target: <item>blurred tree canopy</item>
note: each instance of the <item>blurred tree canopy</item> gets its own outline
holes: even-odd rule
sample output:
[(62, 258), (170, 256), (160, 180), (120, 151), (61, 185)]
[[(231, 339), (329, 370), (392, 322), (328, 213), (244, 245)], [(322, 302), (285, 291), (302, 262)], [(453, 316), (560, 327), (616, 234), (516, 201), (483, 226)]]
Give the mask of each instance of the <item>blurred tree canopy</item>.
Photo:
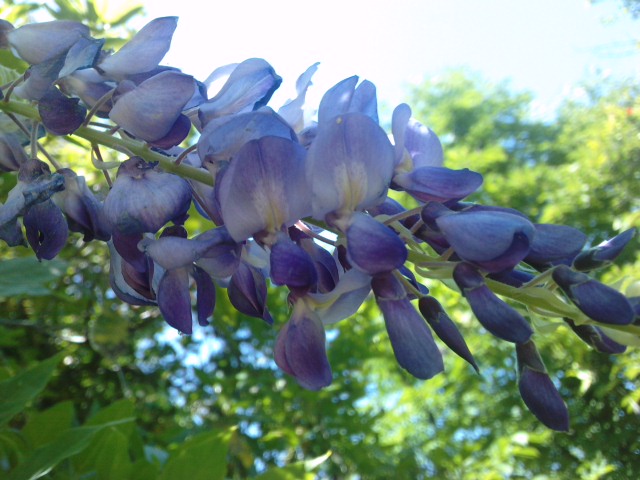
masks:
[[(333, 385), (320, 392), (306, 392), (277, 369), (272, 359), (276, 329), (236, 313), (221, 290), (213, 326), (199, 329), (192, 337), (175, 335), (154, 308), (133, 308), (121, 303), (109, 289), (106, 245), (86, 244), (75, 234), (56, 261), (38, 263), (27, 250), (0, 249), (0, 477), (69, 479), (242, 478), (283, 479), (320, 478), (352, 479), (401, 478), (501, 479), (506, 478), (635, 478), (640, 470), (640, 355), (635, 347), (616, 357), (591, 350), (561, 323), (534, 322), (539, 349), (567, 404), (572, 418), (570, 434), (547, 430), (526, 409), (517, 392), (515, 354), (511, 347), (484, 332), (459, 300), (459, 295), (442, 285), (429, 286), (462, 330), (480, 366), (480, 375), (454, 355), (445, 355), (446, 373), (426, 382), (416, 381), (397, 366), (378, 310), (364, 306), (356, 316), (328, 331), (328, 353), (335, 372)], [(467, 166), (485, 175), (485, 184), (478, 196), (482, 203), (508, 205), (527, 213), (534, 221), (563, 223), (583, 229), (594, 244), (640, 222), (640, 86), (599, 80), (582, 86), (582, 98), (565, 102), (553, 121), (536, 120), (531, 114), (531, 94), (514, 92), (505, 84), (493, 85), (474, 73), (456, 69), (428, 81), (410, 93), (414, 116), (434, 129), (443, 140), (447, 165), (455, 169)], [(141, 9), (107, 13), (96, 1), (57, 0), (46, 7), (55, 18), (76, 18), (99, 30), (107, 25), (118, 35), (127, 36), (127, 21)], [(617, 265), (606, 272), (605, 281), (619, 281), (619, 289), (635, 288), (629, 279), (640, 279), (640, 259), (637, 239)], [(83, 144), (47, 145), (47, 149), (93, 176)], [(1, 18), (17, 19), (36, 12), (40, 4), (9, 1), (0, 7)], [(273, 289), (268, 304), (280, 326), (289, 315), (285, 297)], [(12, 175), (0, 173), (0, 198), (5, 198), (15, 181)], [(544, 337), (554, 331), (553, 342)]]

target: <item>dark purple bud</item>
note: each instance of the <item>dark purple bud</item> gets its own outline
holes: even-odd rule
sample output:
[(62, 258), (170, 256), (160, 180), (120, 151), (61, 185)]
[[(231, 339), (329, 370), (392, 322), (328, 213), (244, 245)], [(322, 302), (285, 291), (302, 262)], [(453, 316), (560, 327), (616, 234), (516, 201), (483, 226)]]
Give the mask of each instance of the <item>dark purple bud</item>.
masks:
[(443, 202), (462, 199), (474, 192), (482, 185), (483, 181), (482, 175), (469, 169), (453, 170), (445, 167), (423, 166), (406, 173), (401, 173), (394, 176), (392, 187), (404, 190), (419, 200), (425, 202), (432, 201)]
[(311, 390), (319, 390), (331, 384), (332, 380), (332, 374), (325, 348), (325, 333), (322, 323), (316, 314), (305, 305), (303, 300), (298, 300), (294, 306), (292, 317), (281, 330), (278, 336), (274, 350), (276, 363), (284, 372), (295, 377), (299, 384), (304, 388)]
[(99, 71), (108, 77), (118, 79), (131, 75), (150, 71), (156, 68), (169, 49), (173, 34), (177, 26), (178, 17), (164, 17), (154, 19), (146, 25), (126, 44), (117, 52), (105, 58), (99, 65)]
[(417, 378), (427, 379), (432, 377), (444, 370), (442, 357), (434, 341), (430, 330), (423, 318), (417, 312), (409, 300), (402, 284), (393, 274), (385, 274), (374, 277), (371, 284), (378, 306), (383, 314), (387, 331), (398, 363), (411, 374)]
[(112, 230), (117, 229), (123, 234), (132, 235), (146, 232), (155, 233), (170, 221), (179, 222), (183, 221), (191, 203), (191, 190), (188, 183), (179, 176), (164, 172), (147, 163), (141, 157), (133, 157), (121, 164), (118, 170), (118, 175), (104, 203), (103, 210), (106, 219)]
[(527, 342), (531, 337), (533, 333), (531, 326), (517, 311), (495, 295), (486, 285), (482, 276), (472, 265), (465, 263), (460, 263), (454, 268), (453, 275), (454, 280), (469, 304), (475, 316), (487, 331), (504, 340), (518, 344)]
[(462, 335), (454, 323), (446, 313), (438, 301), (432, 297), (426, 296), (419, 299), (419, 309), (421, 313), (436, 334), (451, 350), (467, 362), (479, 373), (479, 369)]
[(54, 258), (62, 249), (66, 243), (68, 236), (68, 225), (60, 209), (51, 201), (51, 200), (47, 200), (30, 207), (23, 218), (27, 239), (39, 260), (43, 259), (50, 260)]
[(500, 212), (463, 212), (441, 216), (436, 219), (436, 223), (447, 240), (461, 259), (476, 265), (489, 272), (493, 273), (513, 268), (528, 254), (531, 243), (535, 235), (535, 227), (527, 220), (519, 216)]
[(533, 342), (531, 341), (516, 346), (519, 374), (519, 391), (526, 406), (536, 417), (542, 423), (553, 430), (567, 432), (569, 428), (569, 414), (565, 403), (547, 373), (541, 358)]
[(509, 270), (511, 271), (506, 271), (490, 274), (487, 276), (490, 278), (504, 284), (519, 288), (526, 283), (534, 279), (534, 275), (528, 272), (517, 270)]
[(380, 223), (371, 217), (361, 212), (355, 212), (351, 218), (346, 233), (348, 259), (350, 263), (366, 273), (372, 275), (389, 272), (402, 266), (406, 260), (408, 254), (405, 244), (391, 228)]
[(160, 281), (158, 288), (157, 300), (160, 311), (168, 324), (182, 333), (187, 334), (191, 334), (193, 329), (191, 299), (189, 289), (189, 270), (186, 268), (178, 268), (165, 272)]
[(578, 254), (585, 244), (587, 239), (586, 235), (579, 230), (565, 225), (541, 224), (535, 224), (535, 234), (531, 243), (529, 251), (524, 261), (534, 266), (544, 265), (556, 263), (565, 260), (571, 260)]
[(65, 188), (64, 190), (53, 195), (52, 199), (64, 213), (66, 217), (71, 231), (83, 233), (84, 237), (84, 241), (89, 241), (95, 238), (100, 240), (107, 241), (110, 237), (110, 233), (104, 219), (102, 212), (102, 206), (88, 187), (83, 176), (77, 176), (71, 169), (62, 169), (57, 172), (63, 176)]
[(598, 322), (616, 325), (627, 325), (633, 322), (635, 314), (630, 303), (623, 294), (581, 272), (576, 271), (565, 265), (558, 265), (552, 272), (553, 279), (572, 302), (588, 317)]
[(199, 106), (199, 119), (202, 124), (206, 124), (212, 119), (226, 115), (251, 111), (266, 105), (273, 94), (281, 84), (282, 80), (275, 72), (272, 66), (262, 58), (251, 58), (240, 63), (232, 72), (227, 81), (216, 96)]
[(232, 277), (228, 287), (228, 294), (230, 302), (239, 312), (252, 317), (260, 318), (269, 324), (273, 324), (273, 319), (268, 311), (266, 303), (267, 291), (266, 281), (263, 274), (257, 269), (241, 262)]
[(207, 272), (201, 268), (194, 266), (191, 272), (196, 284), (196, 290), (197, 302), (196, 304), (198, 316), (198, 323), (202, 326), (208, 325), (208, 318), (212, 315), (215, 308), (216, 296), (215, 286), (211, 278)]
[(328, 251), (323, 248), (311, 238), (293, 226), (289, 231), (292, 239), (296, 241), (310, 256), (314, 264), (317, 274), (317, 291), (321, 293), (326, 293), (334, 289), (339, 280), (339, 275), (337, 261)]
[(564, 318), (564, 320), (578, 337), (597, 351), (602, 353), (611, 354), (620, 354), (625, 352), (627, 347), (616, 342), (607, 336), (601, 329), (596, 326), (587, 324), (578, 325), (572, 320), (568, 318)]
[(296, 294), (300, 296), (314, 289), (318, 281), (318, 277), (314, 263), (310, 255), (296, 243), (284, 238), (280, 238), (271, 248), (270, 257), (270, 275), (272, 280), (275, 285), (285, 285)]
[(576, 270), (583, 271), (587, 271), (592, 270), (610, 265), (620, 254), (633, 237), (635, 236), (636, 228), (631, 228), (608, 240), (577, 255), (573, 262), (573, 266)]

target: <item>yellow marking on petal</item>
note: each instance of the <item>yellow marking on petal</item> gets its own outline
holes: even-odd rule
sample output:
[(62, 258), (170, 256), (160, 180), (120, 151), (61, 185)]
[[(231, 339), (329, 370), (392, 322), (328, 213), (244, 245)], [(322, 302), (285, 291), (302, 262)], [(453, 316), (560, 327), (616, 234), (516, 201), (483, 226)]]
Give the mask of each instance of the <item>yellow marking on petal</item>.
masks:
[(270, 232), (279, 231), (288, 216), (288, 207), (285, 200), (285, 193), (282, 185), (274, 182), (266, 182), (260, 188), (256, 189), (252, 192), (252, 202), (259, 215), (265, 221), (264, 230)]
[(340, 201), (341, 209), (351, 211), (355, 211), (365, 198), (368, 180), (368, 176), (363, 162), (354, 162), (349, 164), (342, 164), (336, 165), (335, 170), (336, 188), (341, 197)]

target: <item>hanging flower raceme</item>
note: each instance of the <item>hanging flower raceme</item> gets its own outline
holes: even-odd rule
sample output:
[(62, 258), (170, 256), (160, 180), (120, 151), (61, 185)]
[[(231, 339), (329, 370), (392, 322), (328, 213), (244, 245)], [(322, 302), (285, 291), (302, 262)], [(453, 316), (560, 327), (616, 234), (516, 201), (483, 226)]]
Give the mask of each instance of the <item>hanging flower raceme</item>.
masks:
[[(525, 405), (544, 425), (561, 432), (569, 429), (568, 411), (532, 340), (552, 330), (538, 327), (545, 317), (555, 317), (597, 352), (619, 354), (638, 342), (640, 299), (632, 284), (624, 293), (595, 279), (589, 272), (610, 265), (636, 235), (633, 227), (597, 245), (586, 247), (589, 237), (571, 226), (537, 223), (511, 207), (471, 203), (466, 199), (482, 188), (483, 175), (466, 168), (445, 168), (443, 147), (436, 133), (412, 117), (411, 107), (402, 103), (393, 112), (390, 136), (379, 124), (376, 86), (353, 75), (332, 86), (323, 96), (314, 122), (304, 104), (317, 64), (311, 65), (298, 79), (294, 98), (277, 110), (267, 104), (282, 81), (268, 61), (256, 58), (218, 68), (203, 83), (175, 68), (160, 65), (171, 44), (177, 17), (153, 19), (116, 53), (103, 51), (104, 40), (91, 38), (89, 30), (78, 22), (50, 22), (16, 27), (0, 19), (0, 48), (9, 49), (30, 65), (24, 75), (0, 90), (0, 123), (0, 172), (17, 172), (18, 182), (0, 204), (0, 239), (10, 246), (30, 245), (38, 259), (53, 259), (66, 244), (69, 231), (81, 233), (85, 241), (104, 240), (110, 249), (109, 281), (115, 296), (132, 305), (158, 308), (170, 326), (188, 335), (195, 321), (205, 327), (214, 313), (217, 287), (226, 289), (230, 304), (240, 313), (280, 327), (273, 351), (277, 366), (306, 389), (319, 390), (332, 383), (331, 350), (324, 328), (355, 315), (370, 296), (375, 300), (399, 366), (418, 379), (429, 379), (444, 370), (446, 360), (435, 342), (440, 341), (477, 371), (482, 359), (474, 357), (457, 322), (430, 293), (431, 282), (438, 280), (458, 289), (482, 327), (499, 339), (515, 344), (518, 368), (518, 387)], [(70, 134), (90, 140), (93, 163), (101, 169), (113, 168), (113, 160), (100, 153), (105, 144), (133, 156), (120, 165), (103, 203), (87, 183), (91, 175), (80, 176), (45, 151), (40, 136)], [(286, 288), (291, 315), (287, 321), (267, 307), (268, 288)], [(179, 147), (194, 125), (200, 134), (195, 149)], [(186, 224), (192, 198), (200, 219)], [(41, 150), (58, 172), (34, 158)], [(218, 92), (205, 90), (227, 77)], [(102, 122), (88, 122), (88, 110)]]

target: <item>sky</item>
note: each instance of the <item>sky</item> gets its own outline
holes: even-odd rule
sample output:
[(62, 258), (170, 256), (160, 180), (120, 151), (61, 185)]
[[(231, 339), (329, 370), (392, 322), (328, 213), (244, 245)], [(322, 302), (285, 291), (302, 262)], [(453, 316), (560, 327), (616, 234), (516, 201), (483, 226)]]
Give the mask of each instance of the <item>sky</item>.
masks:
[(379, 100), (392, 107), (406, 100), (409, 86), (441, 74), (446, 68), (467, 67), (494, 82), (508, 80), (515, 91), (530, 90), (536, 97), (535, 106), (542, 115), (554, 109), (563, 98), (574, 93), (573, 86), (597, 72), (607, 76), (640, 78), (640, 20), (633, 20), (621, 10), (619, 0), (606, 0), (593, 6), (586, 0), (397, 0), (393, 1), (373, 0), (270, 0), (203, 1), (199, 0), (149, 0), (144, 3), (149, 19), (161, 16), (176, 15), (180, 18), (171, 49), (163, 63), (177, 67), (203, 81), (216, 67), (254, 57), (264, 57), (284, 79), (281, 98), (274, 97), (274, 106), (292, 96), (296, 77), (317, 60), (321, 63), (308, 99), (317, 103), (324, 91), (342, 79), (355, 74), (376, 84)]

